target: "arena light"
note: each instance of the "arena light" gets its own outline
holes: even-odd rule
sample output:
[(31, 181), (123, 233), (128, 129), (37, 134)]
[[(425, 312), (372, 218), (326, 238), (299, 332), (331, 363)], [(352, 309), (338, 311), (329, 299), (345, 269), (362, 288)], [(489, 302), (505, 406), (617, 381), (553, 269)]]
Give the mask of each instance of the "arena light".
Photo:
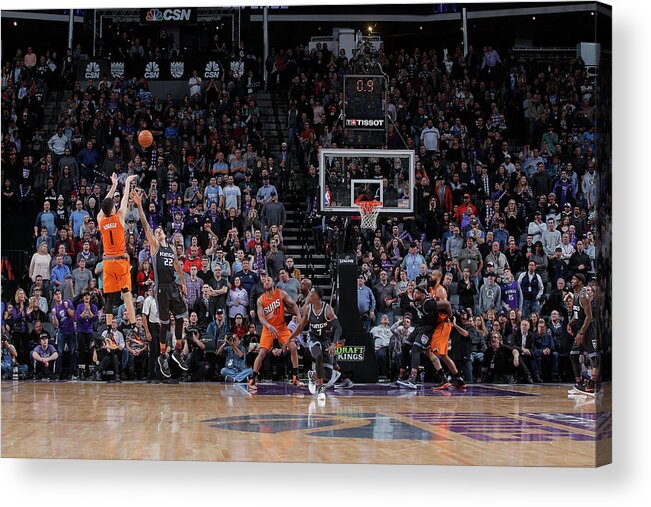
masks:
[(14, 19), (13, 26), (16, 27), (18, 26), (18, 22), (15, 20)]
[(369, 25), (368, 28), (368, 32), (371, 33), (373, 32), (373, 27)]

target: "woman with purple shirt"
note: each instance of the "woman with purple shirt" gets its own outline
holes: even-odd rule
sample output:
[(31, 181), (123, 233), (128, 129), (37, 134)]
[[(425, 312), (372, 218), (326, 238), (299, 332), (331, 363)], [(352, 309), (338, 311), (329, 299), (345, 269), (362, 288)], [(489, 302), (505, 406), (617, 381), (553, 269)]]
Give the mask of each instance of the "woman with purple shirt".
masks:
[(86, 367), (90, 364), (91, 356), (90, 348), (93, 338), (94, 324), (98, 318), (98, 309), (95, 304), (91, 303), (91, 294), (85, 290), (82, 294), (82, 300), (76, 308), (77, 334), (79, 355), (79, 360), (82, 366), (85, 365)]
[(17, 349), (18, 353), (19, 362), (23, 364), (27, 364), (29, 354), (27, 341), (28, 339), (28, 325), (29, 315), (27, 311), (29, 306), (25, 291), (20, 287), (15, 294), (15, 305), (11, 312), (11, 320), (13, 321), (12, 330), (12, 335), (13, 341)]
[(71, 300), (63, 299), (59, 289), (55, 289), (53, 296), (53, 304), (51, 312), (52, 316), (52, 322), (58, 331), (57, 348), (58, 356), (56, 370), (60, 372), (60, 378), (66, 378), (61, 369), (62, 357), (67, 343), (70, 354), (70, 373), (72, 380), (76, 380), (77, 360), (77, 343), (75, 333), (75, 308)]

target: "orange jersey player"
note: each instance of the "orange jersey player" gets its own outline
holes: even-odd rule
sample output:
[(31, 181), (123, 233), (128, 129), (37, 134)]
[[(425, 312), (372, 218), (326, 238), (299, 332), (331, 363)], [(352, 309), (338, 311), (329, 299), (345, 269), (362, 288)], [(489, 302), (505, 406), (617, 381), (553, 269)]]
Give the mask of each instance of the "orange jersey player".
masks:
[(295, 315), (301, 318), (301, 313), (299, 308), (290, 296), (285, 291), (274, 288), (273, 279), (264, 273), (262, 277), (264, 292), (257, 300), (257, 311), (258, 317), (263, 326), (261, 335), (258, 355), (255, 360), (253, 368), (253, 376), (249, 383), (249, 389), (253, 391), (257, 389), (256, 384), (257, 376), (263, 363), (264, 358), (273, 346), (274, 339), (278, 339), (283, 347), (283, 351), (289, 350), (292, 364), (292, 385), (303, 386), (297, 378), (298, 362), (298, 351), (294, 339), (290, 339), (292, 333), (288, 328), (284, 320), (285, 306)]
[(107, 197), (102, 201), (101, 210), (98, 215), (98, 226), (101, 232), (103, 249), (103, 273), (104, 293), (106, 300), (106, 321), (109, 326), (113, 319), (113, 309), (120, 304), (120, 295), (125, 304), (131, 325), (135, 324), (136, 317), (131, 290), (130, 261), (125, 249), (126, 242), (124, 228), (125, 218), (131, 182), (137, 179), (137, 174), (126, 177), (124, 192), (119, 210), (116, 210), (113, 198), (118, 184), (118, 177), (114, 172), (111, 177), (112, 185), (108, 192)]
[[(465, 387), (465, 382), (453, 361), (449, 358), (448, 353), (451, 331), (456, 328), (462, 335), (467, 336), (468, 332), (456, 324), (456, 318), (451, 318), (451, 309), (448, 308), (444, 310), (438, 310), (436, 316), (436, 327), (432, 334), (429, 347), (426, 352), (436, 371), (441, 372), (441, 362), (445, 363), (455, 379), (455, 384), (460, 387)], [(435, 269), (431, 275), (432, 286), (428, 289), (432, 298), (439, 302), (448, 301), (448, 296), (447, 291), (441, 283), (443, 276), (441, 270)], [(448, 382), (443, 382), (444, 387)], [(441, 388), (440, 385), (435, 388)]]

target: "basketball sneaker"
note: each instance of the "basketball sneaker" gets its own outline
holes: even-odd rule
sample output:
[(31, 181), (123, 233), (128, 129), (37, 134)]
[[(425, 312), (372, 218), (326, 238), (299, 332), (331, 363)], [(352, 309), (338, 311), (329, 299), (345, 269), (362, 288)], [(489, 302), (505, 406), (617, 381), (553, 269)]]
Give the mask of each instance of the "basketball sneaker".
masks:
[(164, 355), (159, 355), (158, 359), (158, 363), (161, 372), (164, 377), (169, 378), (171, 377), (171, 373), (167, 359)]
[(590, 382), (588, 382), (584, 384), (575, 384), (574, 388), (575, 388), (578, 394), (583, 394), (587, 396), (591, 396), (594, 397), (595, 395), (594, 383)]
[(317, 376), (315, 370), (310, 370), (312, 371), (309, 371), (307, 376), (308, 380), (308, 388), (311, 394), (315, 394), (317, 390), (316, 386)]
[(177, 348), (172, 354), (172, 358), (183, 371), (187, 371), (188, 367), (180, 351)]
[(257, 387), (255, 379), (255, 377), (254, 377), (250, 379), (248, 383), (248, 390), (251, 391), (257, 391)]
[(316, 392), (318, 401), (325, 401), (326, 398), (325, 389), (323, 385), (319, 386), (318, 385)]
[[(432, 388), (434, 390), (441, 390), (449, 388), (451, 384), (445, 374), (441, 372), (437, 377)], [(464, 387), (465, 385), (465, 381), (463, 385)]]
[(295, 375), (292, 376), (291, 384), (296, 387), (304, 387), (304, 383), (298, 379), (299, 378)]
[(337, 381), (340, 377), (342, 373), (338, 371), (333, 369), (332, 374), (330, 380), (326, 383), (325, 387), (326, 389), (332, 387)]
[(414, 390), (418, 387), (416, 381), (417, 383), (416, 377), (410, 377), (406, 380), (398, 380), (397, 383), (401, 388), (405, 388)]
[(466, 387), (466, 384), (464, 380), (462, 375), (460, 373), (456, 373), (458, 374), (454, 375), (454, 382), (456, 387), (462, 388)]
[(354, 384), (349, 378), (345, 378), (340, 384), (335, 385), (335, 389), (344, 389), (351, 388), (355, 385)]

